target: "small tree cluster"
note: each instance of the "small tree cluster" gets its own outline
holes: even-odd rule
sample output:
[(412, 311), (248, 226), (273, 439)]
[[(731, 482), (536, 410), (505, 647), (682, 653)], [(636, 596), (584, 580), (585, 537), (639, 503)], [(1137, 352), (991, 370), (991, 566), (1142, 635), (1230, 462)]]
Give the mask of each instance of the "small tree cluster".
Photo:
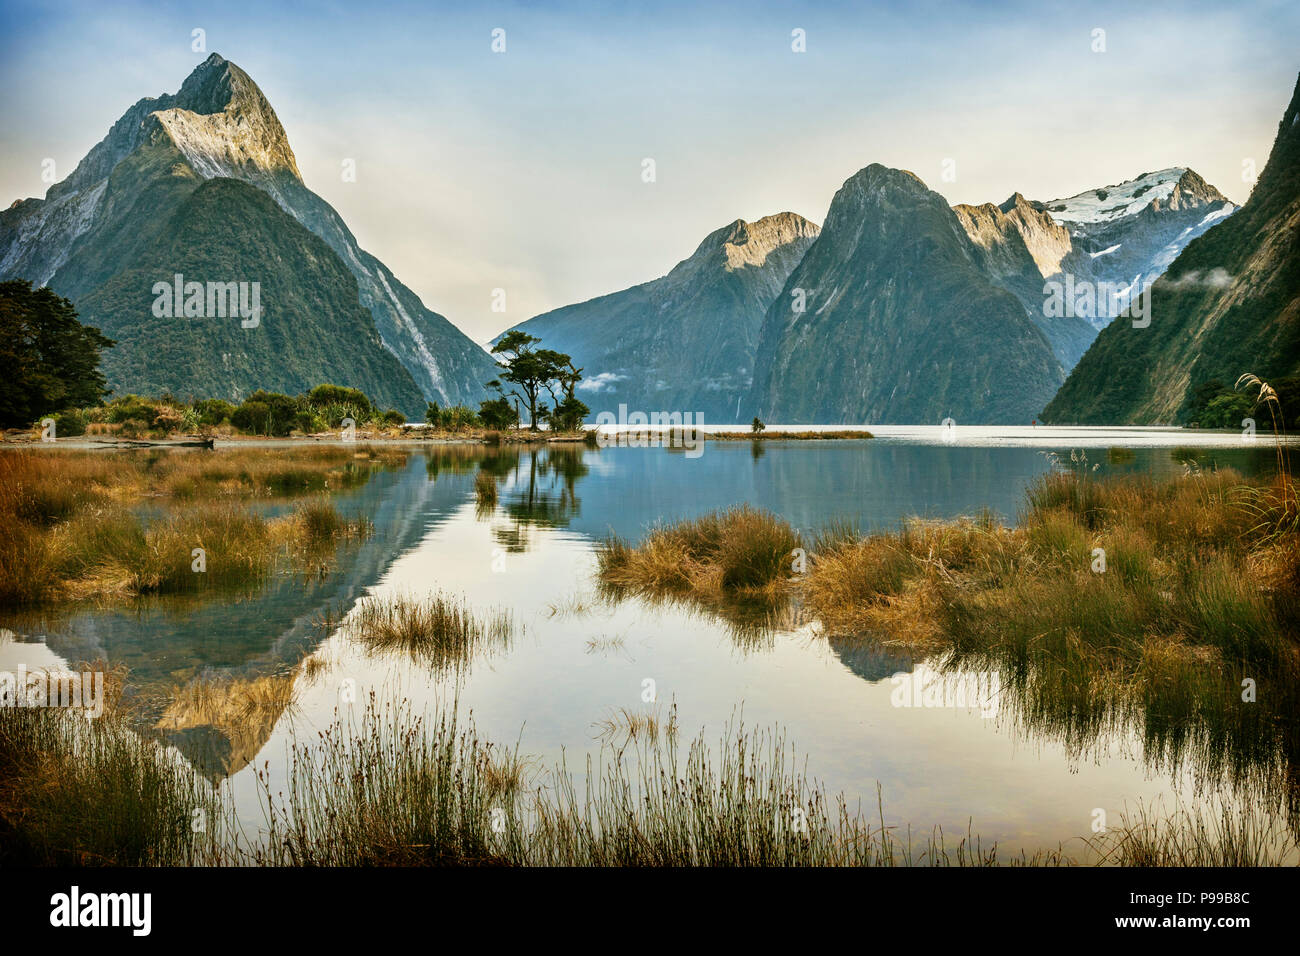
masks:
[[(536, 431), (539, 424), (545, 422), (551, 430), (567, 432), (579, 430), (590, 410), (574, 393), (584, 371), (574, 366), (571, 355), (539, 347), (541, 339), (516, 329), (504, 334), (492, 349), (492, 354), (503, 356), (497, 363), (502, 370), (500, 378), (485, 384), (498, 393), (498, 398), (491, 401), (509, 404), (508, 395), (518, 399), (527, 410), (530, 429)], [(549, 395), (550, 405), (544, 402)]]

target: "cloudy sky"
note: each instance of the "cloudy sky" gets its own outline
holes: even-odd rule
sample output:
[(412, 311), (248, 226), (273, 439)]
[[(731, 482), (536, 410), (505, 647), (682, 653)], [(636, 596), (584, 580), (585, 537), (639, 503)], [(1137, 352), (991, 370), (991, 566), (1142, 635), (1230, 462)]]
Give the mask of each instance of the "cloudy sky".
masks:
[[(1001, 201), (1016, 190), (1036, 199), (1057, 198), (1168, 166), (1191, 166), (1236, 202), (1246, 200), (1243, 160), (1263, 164), (1299, 71), (1300, 4), (1285, 2), (1143, 4), (1013, 3), (944, 4), (586, 3), (450, 4), (365, 2), (297, 3), (288, 11), (264, 2), (180, 3), (26, 3), (0, 0), (0, 199), (43, 196), (42, 161), (51, 157), (62, 179), (133, 101), (175, 90), (207, 53), (217, 52), (244, 68), (262, 88), (283, 122), (307, 184), (337, 207), (360, 241), (433, 307), (480, 341), (537, 313), (663, 275), (712, 229), (788, 209), (820, 222), (838, 185), (871, 161), (909, 169), (953, 202)], [(506, 315), (491, 311), (495, 288), (506, 289)], [(505, 52), (492, 52), (493, 30), (505, 30)], [(205, 52), (191, 50), (194, 29), (205, 30)], [(356, 182), (342, 179), (346, 159), (356, 160)], [(806, 53), (792, 50), (794, 29), (806, 36)], [(656, 182), (642, 181), (646, 158), (655, 162)], [(956, 180), (942, 179), (948, 159)]]

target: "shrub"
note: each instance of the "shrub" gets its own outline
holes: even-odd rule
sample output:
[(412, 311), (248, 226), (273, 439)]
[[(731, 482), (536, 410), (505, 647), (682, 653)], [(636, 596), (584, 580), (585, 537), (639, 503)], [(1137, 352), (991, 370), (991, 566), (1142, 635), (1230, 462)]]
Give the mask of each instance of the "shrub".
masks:
[(504, 396), (480, 402), (479, 417), (486, 428), (494, 430), (504, 430), (512, 428), (518, 424), (519, 418), (514, 406)]
[(236, 409), (235, 405), (222, 399), (213, 398), (199, 400), (193, 403), (193, 410), (200, 425), (209, 426), (216, 426), (229, 422)]
[(287, 395), (258, 390), (247, 397), (231, 416), (231, 423), (241, 430), (255, 434), (285, 437), (298, 423), (299, 408), (295, 400)]
[[(369, 420), (379, 411), (361, 390), (354, 388), (329, 384), (320, 384), (305, 395), (305, 402), (315, 410), (349, 408), (355, 413), (350, 416), (358, 421)], [(339, 421), (331, 421), (331, 425), (337, 425)], [(347, 416), (339, 415), (340, 419)]]
[(106, 417), (110, 423), (121, 424), (132, 422), (148, 427), (153, 427), (159, 411), (158, 407), (142, 397), (132, 394), (128, 394), (115, 400), (107, 406)]
[(61, 437), (70, 437), (84, 435), (89, 421), (88, 416), (79, 409), (69, 409), (53, 416), (56, 424), (56, 434)]

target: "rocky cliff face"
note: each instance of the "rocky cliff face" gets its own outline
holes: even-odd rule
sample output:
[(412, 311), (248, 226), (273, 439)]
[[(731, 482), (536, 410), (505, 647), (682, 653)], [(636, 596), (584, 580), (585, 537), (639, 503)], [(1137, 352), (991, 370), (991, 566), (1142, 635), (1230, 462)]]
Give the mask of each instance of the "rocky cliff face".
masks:
[(847, 180), (834, 198), (822, 230), (766, 314), (759, 346), (752, 402), (761, 417), (778, 422), (871, 423), (936, 423), (949, 416), (962, 423), (1028, 423), (1064, 376), (1044, 333), (1031, 322), (1022, 303), (986, 275), (976, 246), (947, 202), (911, 173), (872, 164)]
[[(269, 194), (287, 213), (326, 242), (357, 280), (359, 301), (369, 310), (384, 346), (395, 354), (426, 398), (445, 403), (473, 403), (485, 395), (482, 383), (496, 375), (496, 365), (481, 349), (443, 317), (427, 309), (385, 266), (360, 248), (336, 211), (304, 185), (285, 132), (269, 103), (251, 78), (239, 67), (214, 54), (192, 72), (177, 93), (143, 99), (130, 108), (66, 180), (52, 187), (44, 200), (25, 200), (0, 215), (0, 277), (21, 277), (48, 284), (74, 300), (89, 290), (89, 277), (67, 267), (74, 256), (102, 264), (115, 258), (112, 252), (92, 246), (112, 234), (124, 239), (116, 225), (122, 217), (130, 217), (135, 198), (122, 190), (127, 180), (137, 182), (145, 161), (137, 155), (142, 148), (169, 146), (179, 154), (178, 162), (202, 180), (225, 177), (242, 180)], [(127, 174), (113, 177), (130, 157), (137, 157)]]
[[(1148, 288), (1189, 242), (1234, 211), (1233, 205), (1191, 169), (1173, 168), (1143, 175), (1120, 184), (1045, 203), (1028, 200), (1017, 193), (1001, 205), (957, 206), (953, 208), (978, 251), (978, 260), (995, 282), (1018, 296), (1033, 321), (1046, 333), (1066, 372), (1071, 369), (1114, 315), (1126, 308), (1134, 292)], [(1048, 297), (1046, 282), (1062, 284), (1068, 275), (1072, 287), (1090, 286), (1106, 292), (1108, 307), (1077, 314), (1054, 314), (1044, 306)]]
[(788, 211), (752, 222), (737, 220), (709, 234), (691, 255), (660, 279), (531, 318), (517, 328), (542, 338), (544, 346), (571, 354), (586, 378), (580, 395), (596, 414), (626, 404), (629, 411), (698, 412), (712, 423), (731, 423), (753, 415), (746, 405), (763, 316), (819, 230), (815, 224)]
[(972, 243), (974, 261), (994, 283), (1015, 295), (1025, 308), (1027, 316), (1045, 334), (1064, 373), (1074, 366), (1096, 336), (1096, 330), (1086, 319), (1072, 315), (1049, 315), (1044, 306), (1044, 281), (1062, 273), (1062, 264), (1072, 260), (1073, 248), (1068, 230), (1054, 221), (1040, 206), (1029, 202), (1017, 193), (1000, 206), (989, 203), (978, 206), (958, 205), (953, 210)]
[[(1234, 212), (1236, 207), (1194, 171), (1179, 167), (1141, 175), (1134, 180), (1043, 204), (1045, 210), (1070, 231), (1074, 254), (1063, 262), (1062, 271), (1072, 273), (1077, 278), (1133, 286), (1129, 295), (1148, 289), (1191, 241)], [(1092, 323), (1099, 329), (1105, 327), (1113, 316), (1097, 316)]]
[[(1298, 81), (1266, 165), (1247, 203), (1229, 217), (1220, 214), (1205, 226), (1204, 234), (1187, 245), (1150, 289), (1150, 326), (1141, 329), (1121, 317), (1105, 328), (1043, 414), (1047, 420), (1060, 423), (1145, 424), (1181, 421), (1194, 386), (1214, 380), (1230, 385), (1246, 371), (1270, 380), (1300, 374), (1300, 85)], [(1158, 209), (1143, 210), (1137, 218), (1167, 211), (1197, 217), (1198, 226), (1223, 209), (1216, 192), (1186, 171), (1171, 183), (1166, 175)]]

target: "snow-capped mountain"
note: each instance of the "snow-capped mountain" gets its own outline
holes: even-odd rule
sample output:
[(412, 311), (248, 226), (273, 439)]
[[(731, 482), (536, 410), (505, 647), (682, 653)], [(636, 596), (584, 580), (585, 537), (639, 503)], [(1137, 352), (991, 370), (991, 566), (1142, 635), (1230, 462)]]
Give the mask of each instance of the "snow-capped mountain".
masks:
[(82, 247), (96, 235), (126, 242), (112, 223), (130, 211), (133, 197), (116, 194), (129, 177), (121, 164), (147, 147), (165, 144), (176, 150), (199, 179), (233, 178), (257, 187), (333, 250), (356, 279), (359, 302), (370, 312), (384, 346), (399, 359), (426, 398), (446, 404), (475, 403), (486, 394), (482, 383), (496, 376), (498, 368), (485, 351), (442, 316), (430, 310), (379, 261), (361, 248), (337, 212), (304, 184), (284, 130), (264, 94), (242, 69), (214, 53), (194, 70), (175, 94), (144, 98), (132, 106), (64, 181), (50, 188), (45, 199), (18, 201), (0, 216), (0, 278), (20, 277), (51, 286), (75, 301), (108, 276), (82, 270), (73, 273), (65, 268), (74, 255), (98, 264), (106, 258)]
[[(1188, 229), (1201, 236), (1186, 246), (1151, 289), (1149, 328), (1118, 320), (1103, 330), (1043, 414), (1046, 421), (1064, 424), (1151, 424), (1187, 421), (1194, 412), (1197, 387), (1215, 384), (1231, 389), (1242, 374), (1255, 373), (1288, 394), (1284, 381), (1300, 375), (1300, 161), (1300, 81), (1298, 77), (1267, 162), (1247, 202), (1235, 213), (1210, 186), (1208, 195), (1192, 172), (1186, 170), (1160, 201), (1168, 209), (1183, 205)], [(1155, 215), (1145, 208), (1136, 218)], [(1107, 241), (1090, 233), (1087, 240)]]
[[(1178, 167), (1143, 174), (1120, 184), (1085, 191), (1071, 197), (1039, 203), (1016, 194), (999, 207), (989, 203), (979, 206), (959, 205), (954, 208), (995, 281), (1019, 296), (1033, 320), (1047, 333), (1068, 372), (1096, 336), (1129, 301), (1135, 292), (1149, 288), (1191, 241), (1234, 212), (1236, 206), (1192, 170)], [(1108, 309), (1084, 316), (1046, 316), (1044, 283), (1063, 280), (1068, 275), (1073, 286), (1118, 290)]]
[[(1129, 295), (1146, 290), (1170, 265), (1188, 243), (1234, 212), (1237, 207), (1193, 170), (1179, 167), (1143, 174), (1135, 179), (1042, 204), (1049, 215), (1069, 229), (1076, 256), (1068, 264), (1078, 276), (1090, 275), (1095, 281), (1122, 282), (1127, 287), (1140, 277), (1140, 286), (1129, 289)], [(1101, 316), (1093, 323), (1100, 328), (1108, 324), (1109, 317)]]
[(1173, 204), (1177, 207), (1181, 182), (1189, 170), (1176, 167), (1145, 174), (1119, 184), (1088, 190), (1071, 197), (1050, 201), (1045, 204), (1047, 210), (1057, 222), (1091, 224), (1114, 221), (1137, 213), (1152, 203)]

